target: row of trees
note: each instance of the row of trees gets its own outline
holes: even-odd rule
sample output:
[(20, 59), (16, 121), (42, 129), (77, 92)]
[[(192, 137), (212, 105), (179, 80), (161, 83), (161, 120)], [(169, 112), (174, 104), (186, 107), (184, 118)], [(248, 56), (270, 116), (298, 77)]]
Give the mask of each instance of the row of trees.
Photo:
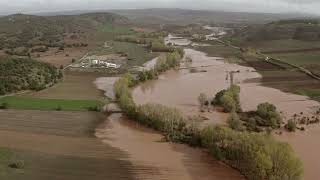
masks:
[(184, 52), (179, 49), (177, 49), (172, 52), (168, 53), (167, 54), (166, 56), (162, 56), (158, 58), (157, 62), (153, 69), (146, 71), (142, 71), (138, 73), (138, 80), (143, 82), (149, 80), (156, 79), (160, 73), (169, 70), (167, 69), (175, 68), (180, 65), (180, 61), (184, 54)]
[(262, 179), (275, 180), (298, 180), (302, 178), (303, 170), (303, 166), (300, 160), (297, 158), (292, 149), (288, 144), (276, 141), (272, 136), (266, 134), (250, 133), (245, 131), (241, 132), (232, 130), (226, 127), (216, 126), (210, 126), (201, 131), (202, 146), (208, 148), (213, 156), (218, 159), (223, 161), (241, 172), (250, 180)]
[(49, 64), (40, 62), (30, 59), (6, 59), (0, 61), (0, 95), (2, 95), (23, 90), (40, 90), (59, 81), (63, 76), (62, 71), (53, 66)]

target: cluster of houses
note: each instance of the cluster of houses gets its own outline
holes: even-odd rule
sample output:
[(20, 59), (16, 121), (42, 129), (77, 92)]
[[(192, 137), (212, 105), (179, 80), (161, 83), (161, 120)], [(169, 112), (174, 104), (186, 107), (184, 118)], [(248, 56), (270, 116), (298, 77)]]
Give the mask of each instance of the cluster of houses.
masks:
[(116, 64), (114, 63), (110, 63), (111, 60), (112, 62), (112, 58), (108, 57), (100, 56), (91, 56), (89, 57), (85, 57), (85, 60), (81, 61), (80, 66), (80, 67), (85, 68), (93, 67), (110, 68), (120, 68), (121, 65)]
[(95, 59), (91, 60), (89, 61), (91, 61), (91, 65), (100, 66), (106, 67), (109, 68), (120, 68), (120, 65), (114, 64), (115, 63), (110, 63), (104, 60), (100, 60)]

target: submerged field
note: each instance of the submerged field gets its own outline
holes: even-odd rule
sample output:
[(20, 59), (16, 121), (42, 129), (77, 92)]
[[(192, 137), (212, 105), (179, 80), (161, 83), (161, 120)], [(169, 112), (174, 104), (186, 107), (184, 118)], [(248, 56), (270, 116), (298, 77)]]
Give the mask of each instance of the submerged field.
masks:
[[(214, 46), (200, 47), (196, 49), (204, 52), (213, 57), (224, 57), (226, 61), (243, 65), (255, 68), (263, 77), (259, 80), (263, 85), (281, 90), (287, 92), (289, 92), (307, 96), (315, 100), (320, 101), (320, 84), (318, 80), (316, 80), (294, 68), (285, 64), (272, 64), (267, 62), (260, 58), (240, 52), (240, 51), (220, 44), (212, 43)], [(271, 53), (270, 56), (278, 58), (282, 61), (298, 65), (306, 68), (316, 74), (320, 74), (320, 55), (319, 51), (313, 51), (311, 52), (301, 52), (279, 53)], [(279, 41), (266, 42), (258, 44), (256, 48), (260, 50), (272, 51), (305, 48), (316, 48), (320, 44), (300, 41), (295, 44), (296, 40), (283, 40)], [(254, 79), (249, 81), (255, 82)]]

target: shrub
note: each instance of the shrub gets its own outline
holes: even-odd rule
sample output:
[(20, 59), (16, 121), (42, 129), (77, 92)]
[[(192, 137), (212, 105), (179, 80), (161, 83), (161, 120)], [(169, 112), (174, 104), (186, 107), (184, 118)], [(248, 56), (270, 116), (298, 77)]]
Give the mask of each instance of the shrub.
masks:
[(297, 128), (296, 125), (295, 121), (290, 119), (286, 125), (287, 126), (285, 126), (288, 131), (290, 132), (294, 132), (296, 129)]
[(234, 130), (242, 130), (242, 125), (239, 117), (237, 113), (236, 112), (232, 112), (230, 115), (230, 116), (227, 121), (229, 127)]
[(9, 107), (9, 105), (8, 104), (4, 102), (4, 104), (3, 102), (0, 106), (0, 109), (8, 109)]
[(267, 103), (261, 103), (263, 104), (259, 104), (257, 108), (257, 113), (260, 118), (257, 122), (262, 126), (268, 126), (273, 128), (277, 128), (280, 127), (281, 122), (282, 122), (280, 114), (277, 110), (276, 108), (273, 104)]
[(213, 103), (216, 105), (221, 105), (222, 104), (221, 99), (224, 94), (225, 94), (226, 90), (222, 90), (218, 92), (215, 96)]
[(94, 107), (90, 107), (89, 106), (88, 111), (91, 111), (100, 112), (101, 110), (99, 106), (92, 106)]
[(219, 92), (215, 95), (214, 102), (213, 102), (214, 104), (222, 106), (224, 108), (225, 112), (233, 112), (231, 111), (241, 112), (240, 100), (239, 95), (240, 91), (240, 87), (236, 85), (232, 85), (231, 87), (226, 90), (223, 90)]
[(20, 160), (16, 160), (18, 161), (13, 162), (8, 165), (8, 167), (15, 169), (22, 169), (26, 166), (25, 165), (24, 161)]
[(255, 118), (254, 117), (250, 117), (252, 118), (249, 118), (247, 122), (246, 121), (247, 130), (252, 131), (258, 131), (257, 123)]
[(59, 106), (54, 110), (58, 111), (62, 111), (62, 107), (60, 106)]
[(208, 98), (206, 94), (202, 93), (198, 96), (198, 100), (201, 107), (202, 109), (206, 104), (206, 103), (208, 100)]
[(222, 97), (220, 101), (221, 101), (221, 104), (224, 109), (225, 112), (229, 112), (236, 111), (236, 103), (233, 98), (230, 92), (227, 91)]

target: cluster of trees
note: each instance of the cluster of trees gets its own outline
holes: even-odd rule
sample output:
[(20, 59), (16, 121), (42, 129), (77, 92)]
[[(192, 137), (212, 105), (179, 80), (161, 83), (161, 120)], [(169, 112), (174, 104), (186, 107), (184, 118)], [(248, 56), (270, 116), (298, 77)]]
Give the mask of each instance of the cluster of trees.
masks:
[(119, 36), (115, 39), (118, 41), (123, 42), (128, 42), (138, 44), (150, 44), (152, 41), (150, 39), (144, 38), (139, 37), (130, 35), (126, 35), (124, 36)]
[(168, 35), (167, 33), (163, 32), (159, 31), (161, 32), (154, 32), (146, 33), (148, 32), (140, 33), (136, 33), (129, 35), (125, 35), (117, 36), (116, 39), (118, 41), (128, 42), (140, 44), (150, 44), (155, 40), (161, 41), (164, 37)]
[(72, 48), (70, 47), (87, 47), (88, 45), (89, 44), (85, 43), (80, 42), (80, 43), (66, 44), (65, 43), (64, 47)]
[(223, 161), (243, 173), (249, 180), (262, 179), (285, 180), (283, 179), (297, 180), (302, 178), (303, 170), (303, 166), (300, 160), (296, 156), (290, 146), (286, 143), (278, 142), (271, 136), (264, 134), (234, 131), (228, 128), (219, 126), (211, 126), (213, 127), (208, 127), (201, 131), (201, 140), (203, 147), (208, 148), (213, 156), (218, 159)]
[(164, 43), (163, 41), (159, 40), (153, 40), (150, 45), (151, 50), (154, 52), (171, 52), (175, 49), (172, 47), (167, 47)]
[(291, 119), (292, 120), (288, 120), (288, 122), (285, 127), (289, 132), (293, 132), (296, 131), (297, 125), (295, 121)]
[(280, 114), (277, 110), (277, 109), (273, 104), (267, 103), (261, 103), (263, 104), (259, 104), (256, 111), (253, 111), (244, 113), (242, 119), (247, 122), (246, 123), (247, 129), (251, 131), (259, 131), (257, 132), (264, 130), (259, 127), (265, 127), (275, 129), (280, 128), (282, 121), (281, 115)]
[(40, 62), (30, 59), (6, 59), (0, 61), (0, 95), (2, 95), (23, 90), (40, 90), (46, 88), (46, 87), (55, 83), (63, 76), (62, 72), (55, 67), (49, 64)]
[(21, 48), (13, 49), (14, 48), (5, 50), (5, 53), (9, 55), (24, 56), (30, 56), (29, 50), (26, 48)]
[(217, 93), (213, 101), (213, 104), (218, 105), (223, 107), (225, 112), (241, 112), (240, 99), (240, 95), (239, 97), (240, 91), (240, 87), (236, 85), (232, 85), (231, 87), (225, 90), (223, 90)]
[(184, 54), (183, 49), (182, 51), (179, 49), (177, 49), (172, 52), (167, 54), (166, 56), (162, 56), (158, 58), (157, 62), (154, 68), (150, 70), (146, 71), (142, 71), (138, 73), (138, 79), (143, 82), (147, 80), (150, 80), (155, 79), (158, 77), (159, 73), (166, 71), (169, 69), (174, 68), (180, 65), (180, 61)]
[(32, 48), (31, 52), (33, 53), (36, 52), (44, 52), (48, 51), (49, 48), (46, 46), (38, 46), (40, 47), (36, 47)]
[[(244, 121), (248, 131), (255, 131), (259, 132), (264, 130), (259, 127), (266, 127), (274, 129), (280, 128), (282, 121), (281, 116), (277, 109), (274, 105), (269, 103), (265, 103), (259, 104), (256, 111), (242, 112), (239, 95), (240, 93), (240, 87), (236, 85), (232, 85), (230, 88), (221, 91), (216, 94), (214, 100), (213, 98), (212, 104), (223, 107), (225, 112), (231, 112), (231, 115), (228, 121), (229, 127), (236, 130), (244, 130), (241, 120)], [(241, 118), (240, 116), (236, 113), (241, 113)]]

